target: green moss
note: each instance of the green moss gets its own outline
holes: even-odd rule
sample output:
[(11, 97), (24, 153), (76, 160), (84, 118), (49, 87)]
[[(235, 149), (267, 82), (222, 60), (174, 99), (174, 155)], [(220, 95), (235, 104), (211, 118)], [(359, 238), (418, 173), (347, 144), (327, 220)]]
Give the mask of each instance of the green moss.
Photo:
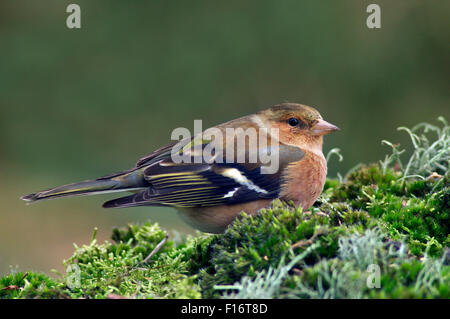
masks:
[[(97, 243), (94, 235), (90, 244), (75, 248), (74, 254), (64, 262), (69, 272), (57, 280), (35, 273), (14, 273), (0, 279), (0, 297), (5, 298), (106, 298), (117, 295), (132, 298), (206, 298), (228, 296), (220, 286), (232, 285), (245, 279), (245, 286), (259, 287), (264, 284), (252, 284), (252, 280), (265, 280), (263, 274), (279, 269), (281, 261), (288, 263), (300, 254), (308, 252), (301, 261), (292, 266), (292, 270), (281, 279), (279, 290), (272, 297), (331, 298), (396, 298), (449, 297), (449, 265), (439, 258), (449, 247), (450, 210), (448, 177), (435, 181), (403, 181), (400, 174), (387, 169), (383, 174), (378, 164), (361, 168), (349, 175), (346, 181), (328, 180), (322, 195), (311, 211), (304, 212), (278, 200), (273, 202), (272, 207), (253, 217), (243, 213), (238, 220), (221, 235), (207, 235), (185, 238), (176, 243), (168, 239), (145, 265), (143, 261), (167, 235), (157, 224), (131, 225), (123, 229), (113, 229), (112, 242)], [(366, 284), (368, 263), (381, 266), (381, 289), (369, 289)], [(400, 256), (391, 248), (397, 246), (405, 247), (406, 255)]]
[(401, 175), (389, 170), (383, 175), (378, 165), (374, 165), (367, 167), (363, 167), (349, 176), (348, 181), (337, 185), (334, 189), (328, 190), (328, 204), (335, 205), (345, 200), (352, 209), (360, 209), (368, 213), (371, 217), (375, 217), (379, 223), (384, 223), (383, 225), (394, 239), (400, 240), (405, 234), (413, 252), (418, 255), (423, 254), (428, 242), (434, 238), (436, 242), (431, 253), (437, 256), (442, 252), (442, 247), (449, 245), (448, 237), (450, 224), (450, 193), (448, 177), (443, 177), (439, 182), (431, 181), (418, 181), (406, 182), (401, 179)]
[[(307, 254), (282, 277), (278, 277), (280, 287), (274, 290), (272, 297), (329, 298), (412, 298), (433, 297), (448, 298), (450, 282), (448, 259), (442, 252), (450, 250), (449, 232), (450, 220), (448, 177), (435, 181), (404, 181), (399, 174), (388, 169), (384, 175), (377, 164), (361, 168), (349, 175), (346, 181), (328, 180), (323, 193), (311, 211), (305, 212), (279, 200), (274, 201), (271, 207), (252, 217), (243, 213), (238, 220), (221, 235), (202, 235), (184, 238), (177, 242), (168, 239), (145, 265), (143, 261), (168, 234), (156, 224), (132, 225), (122, 229), (113, 229), (112, 242), (96, 243), (95, 234), (90, 244), (75, 248), (74, 254), (64, 262), (69, 272), (57, 280), (35, 273), (14, 273), (0, 279), (0, 297), (5, 298), (105, 298), (117, 296), (132, 298), (213, 298), (230, 296), (227, 289), (217, 289), (243, 281), (241, 288), (264, 287), (264, 281), (276, 275), (281, 263), (288, 263), (302, 253)], [(364, 259), (381, 267), (380, 289), (369, 289), (366, 284), (368, 263)], [(399, 247), (404, 247), (404, 255), (397, 254)], [(246, 297), (245, 290), (237, 295)]]
[(158, 225), (148, 223), (142, 226), (130, 225), (125, 229), (114, 229), (112, 237), (115, 243), (106, 242), (102, 244), (97, 244), (94, 238), (90, 244), (75, 249), (74, 255), (64, 262), (66, 266), (71, 267), (72, 272), (64, 277), (67, 286), (63, 288), (71, 298), (105, 298), (112, 294), (128, 297), (139, 298), (199, 298), (200, 294), (197, 285), (193, 283), (195, 278), (187, 273), (188, 263), (186, 256), (192, 247), (194, 241), (187, 240), (183, 243), (176, 246), (174, 242), (169, 239), (147, 264), (141, 263), (165, 237), (167, 233), (160, 229)]
[[(319, 272), (326, 278), (324, 267), (332, 267), (331, 273), (337, 272), (340, 280), (348, 286), (350, 273), (355, 278), (367, 277), (366, 269), (353, 268), (347, 263), (342, 262), (337, 256), (339, 239), (353, 233), (361, 234), (368, 230), (376, 228), (382, 230), (384, 241), (395, 243), (404, 242), (411, 259), (398, 264), (399, 268), (408, 268), (408, 265), (418, 262), (425, 255), (439, 257), (449, 245), (449, 233), (450, 219), (448, 178), (443, 181), (406, 182), (401, 179), (402, 175), (388, 169), (384, 175), (378, 165), (372, 165), (353, 172), (345, 182), (327, 181), (324, 193), (311, 212), (303, 212), (276, 201), (272, 208), (254, 217), (245, 215), (222, 235), (214, 236), (207, 248), (202, 250), (198, 258), (206, 261), (200, 270), (199, 281), (204, 297), (218, 297), (222, 291), (213, 290), (215, 285), (230, 285), (240, 280), (245, 276), (255, 279), (257, 273), (277, 267), (283, 255), (288, 261), (315, 243), (319, 243), (318, 248), (299, 265), (295, 267), (305, 276), (298, 276), (289, 284), (294, 286), (299, 282), (316, 282)], [(383, 291), (375, 293), (361, 286), (359, 290), (355, 288), (334, 287), (329, 295), (319, 294), (297, 294), (290, 292), (298, 297), (397, 297), (401, 296), (420, 297), (442, 297), (448, 294), (441, 284), (436, 282), (436, 287), (424, 291), (401, 279), (405, 274), (385, 267), (382, 280), (386, 287)], [(314, 286), (305, 290), (330, 292), (331, 286), (321, 287)], [(448, 282), (448, 268), (440, 274)], [(390, 262), (385, 261), (381, 262), (392, 266), (395, 260), (394, 256)], [(377, 254), (387, 254), (384, 249)], [(303, 243), (296, 247), (295, 243)], [(380, 263), (380, 259), (373, 262)]]
[(4, 299), (27, 298), (43, 298), (47, 299), (54, 298), (64, 298), (68, 297), (64, 292), (59, 289), (58, 284), (52, 279), (42, 274), (30, 272), (25, 273), (21, 272), (15, 272), (0, 278), (0, 298)]
[(231, 284), (245, 276), (254, 276), (262, 270), (267, 270), (271, 267), (277, 267), (281, 258), (285, 257), (287, 262), (310, 246), (312, 240), (319, 240), (322, 244), (317, 250), (315, 255), (306, 258), (306, 262), (312, 264), (322, 257), (329, 257), (335, 255), (337, 247), (335, 242), (340, 234), (345, 230), (329, 225), (329, 217), (321, 213), (304, 213), (299, 209), (290, 209), (285, 207), (279, 201), (275, 201), (272, 208), (266, 210), (254, 218), (244, 214), (222, 235), (214, 236), (207, 247), (195, 258), (205, 260), (199, 274), (199, 282), (205, 297), (217, 296), (217, 292), (213, 289), (215, 285)]
[[(57, 280), (35, 273), (16, 273), (0, 278), (0, 298), (106, 298), (118, 295), (130, 298), (213, 298), (227, 297), (334, 298), (450, 298), (450, 190), (448, 168), (449, 158), (450, 128), (439, 130), (439, 143), (430, 143), (423, 137), (415, 145), (415, 150), (407, 166), (401, 163), (400, 156), (403, 152), (390, 143), (394, 153), (378, 164), (358, 167), (343, 180), (327, 180), (322, 194), (311, 210), (306, 212), (275, 199), (271, 207), (252, 217), (243, 213), (223, 234), (188, 237), (178, 241), (166, 240), (167, 233), (156, 224), (130, 225), (126, 228), (113, 230), (112, 242), (96, 243), (95, 234), (90, 244), (75, 248), (74, 254), (65, 262), (67, 273)], [(380, 288), (370, 288), (366, 281), (369, 277), (368, 267), (379, 267)], [(435, 169), (443, 175), (425, 176)], [(142, 261), (159, 247), (146, 264)], [(438, 144), (443, 149), (432, 149)]]

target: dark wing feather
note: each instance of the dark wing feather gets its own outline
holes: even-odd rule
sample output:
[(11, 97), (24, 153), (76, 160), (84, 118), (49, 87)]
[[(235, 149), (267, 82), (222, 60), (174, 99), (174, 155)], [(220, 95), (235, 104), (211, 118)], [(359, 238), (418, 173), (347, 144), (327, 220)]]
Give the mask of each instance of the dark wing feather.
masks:
[[(144, 175), (150, 185), (147, 189), (136, 194), (110, 201), (105, 203), (103, 207), (160, 206), (189, 207), (222, 205), (223, 204), (235, 204), (263, 198), (276, 198), (279, 192), (280, 184), (278, 177), (267, 174), (260, 174), (260, 167), (252, 170), (247, 170), (242, 166), (235, 164), (179, 164), (175, 166), (161, 166), (165, 163), (158, 163), (152, 165), (145, 170)], [(230, 171), (243, 177), (240, 182), (226, 174)]]
[[(278, 198), (282, 181), (282, 171), (289, 163), (300, 160), (304, 154), (300, 149), (284, 145), (280, 146), (280, 166), (278, 171), (273, 174), (261, 174), (262, 165), (257, 163), (207, 163), (203, 162), (197, 163), (174, 163), (171, 159), (171, 151), (176, 142), (158, 150), (145, 157), (138, 162), (135, 169), (141, 171), (143, 177), (148, 184), (148, 188), (135, 194), (106, 202), (103, 207), (161, 206), (186, 207), (211, 206), (229, 204), (236, 204), (261, 199)], [(207, 145), (208, 141), (199, 140), (203, 148)], [(196, 142), (192, 138), (190, 144)]]
[(136, 168), (139, 168), (153, 163), (158, 161), (158, 160), (170, 158), (171, 151), (175, 144), (179, 142), (175, 142), (173, 143), (160, 148), (140, 159), (139, 160), (136, 164)]

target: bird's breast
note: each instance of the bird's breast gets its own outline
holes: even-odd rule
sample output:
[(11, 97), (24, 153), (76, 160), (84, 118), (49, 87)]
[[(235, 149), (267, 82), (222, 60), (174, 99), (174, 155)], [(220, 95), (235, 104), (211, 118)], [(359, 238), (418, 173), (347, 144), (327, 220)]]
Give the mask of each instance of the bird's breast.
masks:
[(282, 190), (280, 194), (280, 197), (285, 200), (292, 200), (297, 205), (301, 205), (304, 210), (308, 209), (316, 200), (322, 191), (326, 179), (327, 169), (326, 161), (322, 153), (317, 154), (310, 152), (306, 152), (304, 157), (300, 161), (289, 164), (284, 173), (284, 178)]

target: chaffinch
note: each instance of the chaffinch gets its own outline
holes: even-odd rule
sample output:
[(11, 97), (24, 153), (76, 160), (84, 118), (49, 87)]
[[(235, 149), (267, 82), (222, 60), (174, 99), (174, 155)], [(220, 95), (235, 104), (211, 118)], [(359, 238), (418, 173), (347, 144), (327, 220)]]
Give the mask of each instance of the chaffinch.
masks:
[[(178, 208), (181, 217), (193, 227), (205, 232), (220, 233), (243, 211), (254, 216), (260, 210), (270, 205), (271, 201), (276, 198), (292, 202), (306, 210), (313, 204), (322, 191), (326, 179), (327, 165), (322, 150), (323, 136), (339, 128), (323, 120), (318, 111), (311, 107), (299, 104), (283, 103), (257, 113), (227, 122), (205, 131), (218, 133), (209, 137), (202, 134), (192, 137), (188, 137), (159, 149), (139, 160), (134, 168), (123, 172), (95, 179), (62, 186), (24, 196), (23, 200), (30, 202), (67, 196), (84, 195), (118, 192), (133, 192), (131, 195), (108, 201), (102, 205), (106, 208), (114, 208), (140, 206), (166, 206)], [(252, 144), (251, 135), (252, 130), (257, 133), (266, 132), (265, 139)], [(267, 157), (269, 153), (276, 162), (275, 169), (268, 170)], [(224, 144), (220, 147), (211, 148), (212, 142), (220, 141)], [(211, 157), (205, 158), (205, 152), (209, 146)], [(183, 157), (184, 161), (174, 160), (175, 156)], [(261, 157), (254, 159), (255, 154)]]

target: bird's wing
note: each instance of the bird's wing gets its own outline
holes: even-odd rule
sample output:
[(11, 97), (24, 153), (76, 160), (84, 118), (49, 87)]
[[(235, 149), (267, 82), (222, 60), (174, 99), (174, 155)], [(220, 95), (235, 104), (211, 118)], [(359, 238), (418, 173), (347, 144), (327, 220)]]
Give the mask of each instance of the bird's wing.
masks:
[(277, 198), (280, 192), (282, 181), (282, 167), (276, 172), (272, 174), (262, 174), (261, 166), (253, 164), (223, 163), (177, 164), (167, 160), (162, 160), (145, 168), (144, 176), (149, 185), (146, 189), (132, 195), (106, 202), (103, 207), (162, 206), (185, 207), (212, 206), (227, 204), (236, 204), (261, 199)]
[[(216, 159), (206, 162), (201, 153), (211, 141), (195, 137), (184, 142), (176, 150), (176, 155), (185, 152), (190, 155), (190, 161), (186, 163), (179, 163), (172, 160), (175, 144), (164, 147), (145, 157), (138, 162), (136, 168), (143, 172), (143, 176), (148, 185), (146, 189), (132, 195), (106, 202), (103, 207), (160, 206), (190, 207), (224, 205), (222, 204), (236, 204), (261, 199), (268, 199), (278, 197), (282, 183), (282, 172), (289, 163), (298, 161), (305, 155), (300, 149), (285, 145), (279, 145), (279, 169), (272, 173), (263, 172), (264, 168), (262, 162), (250, 163), (248, 152), (246, 151), (244, 163), (235, 162), (225, 163)], [(194, 146), (200, 146), (196, 151)]]
[(155, 205), (181, 207), (212, 206), (226, 204), (233, 204), (250, 201), (260, 198), (276, 198), (280, 189), (280, 180), (272, 174), (260, 174), (260, 168), (248, 170), (243, 166), (235, 164), (178, 164), (174, 166), (166, 166), (167, 162), (161, 162), (147, 168), (144, 173), (150, 186), (139, 193), (107, 202), (103, 207), (125, 207)]
[(170, 156), (172, 148), (179, 142), (175, 142), (170, 144), (169, 144), (158, 149), (138, 160), (136, 164), (136, 168), (142, 167), (158, 161), (162, 159), (166, 159)]

